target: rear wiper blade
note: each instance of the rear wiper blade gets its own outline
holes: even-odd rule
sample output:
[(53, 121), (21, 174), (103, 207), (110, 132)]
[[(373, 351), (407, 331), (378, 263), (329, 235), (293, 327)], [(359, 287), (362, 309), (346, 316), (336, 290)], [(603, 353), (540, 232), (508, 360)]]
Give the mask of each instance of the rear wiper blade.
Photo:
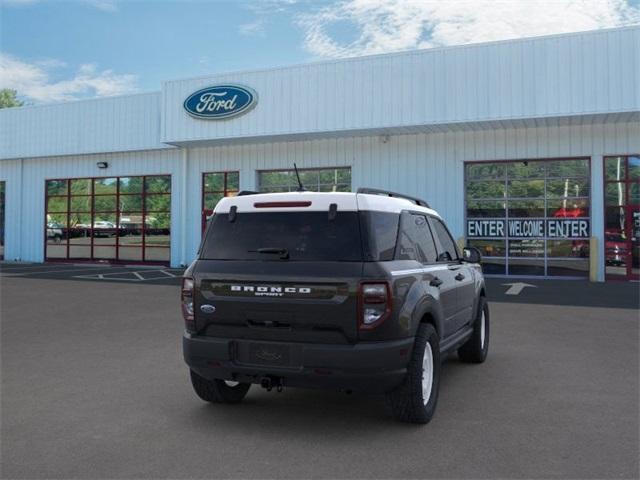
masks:
[(281, 260), (282, 259), (287, 259), (289, 258), (289, 254), (288, 250), (284, 248), (271, 247), (268, 247), (264, 248), (260, 248), (256, 250), (249, 250), (249, 252), (253, 253), (276, 254), (280, 255)]

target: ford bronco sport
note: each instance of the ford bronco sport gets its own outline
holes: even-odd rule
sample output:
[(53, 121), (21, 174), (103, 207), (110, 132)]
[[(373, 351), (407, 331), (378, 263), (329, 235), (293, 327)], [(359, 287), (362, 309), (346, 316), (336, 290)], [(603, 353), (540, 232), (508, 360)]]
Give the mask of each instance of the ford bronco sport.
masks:
[(426, 423), (432, 418), (437, 404), (442, 358), (455, 350), (462, 362), (481, 363), (486, 359), (489, 341), (489, 314), (478, 250), (468, 247), (461, 254), (441, 217), (422, 200), (380, 190), (361, 189), (356, 193), (325, 193), (299, 192), (264, 194), (249, 192), (219, 201), (209, 222), (197, 258), (185, 273), (182, 288), (182, 309), (186, 327), (183, 339), (184, 356), (196, 394), (207, 402), (240, 403), (253, 383), (280, 390), (284, 387), (320, 387), (341, 390), (385, 393), (394, 416), (401, 421)]

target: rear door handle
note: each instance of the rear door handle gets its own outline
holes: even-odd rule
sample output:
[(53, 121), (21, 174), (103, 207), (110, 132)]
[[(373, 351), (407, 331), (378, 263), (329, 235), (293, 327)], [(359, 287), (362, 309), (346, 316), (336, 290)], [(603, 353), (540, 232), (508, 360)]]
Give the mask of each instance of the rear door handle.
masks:
[(462, 273), (458, 273), (454, 278), (458, 281), (462, 281), (465, 277)]
[(441, 284), (442, 286), (443, 281), (438, 278), (439, 277), (434, 277), (430, 282), (430, 286), (439, 287)]

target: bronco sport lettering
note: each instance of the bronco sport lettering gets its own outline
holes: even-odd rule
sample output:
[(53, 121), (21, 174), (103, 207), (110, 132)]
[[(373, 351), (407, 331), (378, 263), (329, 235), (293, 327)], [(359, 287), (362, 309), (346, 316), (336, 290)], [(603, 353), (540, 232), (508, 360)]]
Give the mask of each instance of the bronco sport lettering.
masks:
[(276, 296), (281, 296), (283, 292), (286, 293), (299, 293), (306, 294), (311, 293), (311, 288), (281, 287), (250, 286), (233, 285), (230, 287), (231, 291), (241, 292), (256, 292), (256, 294), (272, 294)]

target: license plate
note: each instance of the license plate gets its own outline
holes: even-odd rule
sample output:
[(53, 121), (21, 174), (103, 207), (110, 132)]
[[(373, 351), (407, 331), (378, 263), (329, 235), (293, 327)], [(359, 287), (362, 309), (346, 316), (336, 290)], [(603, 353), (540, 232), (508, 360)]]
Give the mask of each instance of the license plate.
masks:
[(281, 366), (286, 366), (290, 364), (290, 348), (285, 345), (275, 345), (256, 343), (251, 343), (249, 346), (249, 363), (268, 365)]

